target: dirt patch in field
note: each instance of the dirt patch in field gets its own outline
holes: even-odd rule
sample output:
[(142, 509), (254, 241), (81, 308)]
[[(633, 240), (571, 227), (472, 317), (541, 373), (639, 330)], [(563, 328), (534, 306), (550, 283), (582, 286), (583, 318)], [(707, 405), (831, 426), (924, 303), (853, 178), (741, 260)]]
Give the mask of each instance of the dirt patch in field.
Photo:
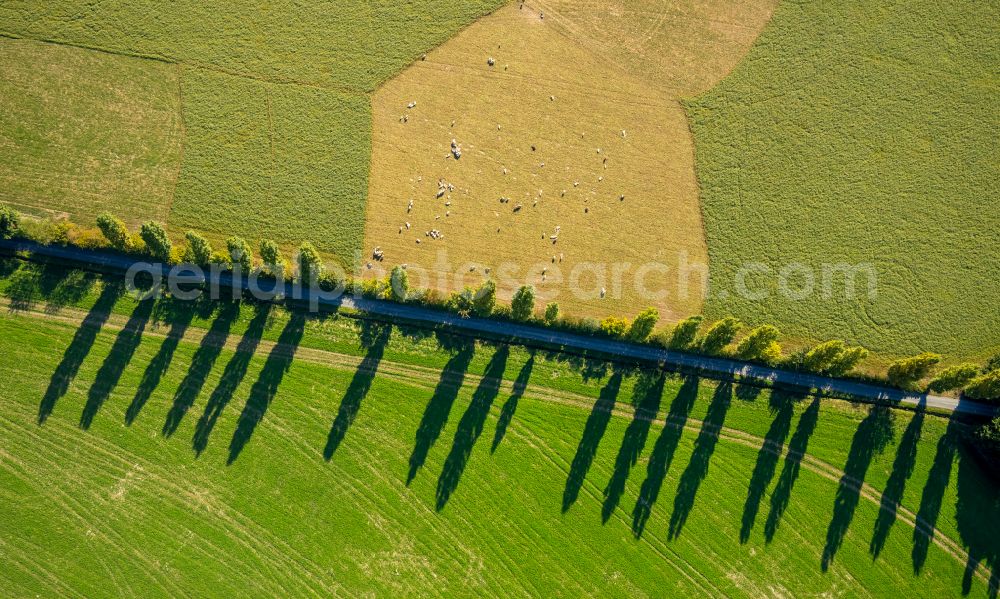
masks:
[[(373, 97), (373, 154), (362, 269), (376, 277), (395, 264), (408, 263), (413, 284), (451, 291), (480, 281), (487, 274), (497, 280), (504, 298), (525, 281), (538, 287), (543, 301), (556, 299), (567, 313), (579, 316), (631, 315), (654, 304), (668, 320), (699, 312), (703, 301), (702, 272), (683, 265), (708, 264), (690, 129), (678, 99), (710, 87), (736, 64), (769, 18), (774, 1), (745, 2), (735, 8), (721, 2), (704, 2), (693, 8), (631, 6), (613, 2), (600, 5), (577, 1), (510, 5), (479, 21), (384, 85)], [(367, 269), (368, 256), (378, 246), (385, 260)]]

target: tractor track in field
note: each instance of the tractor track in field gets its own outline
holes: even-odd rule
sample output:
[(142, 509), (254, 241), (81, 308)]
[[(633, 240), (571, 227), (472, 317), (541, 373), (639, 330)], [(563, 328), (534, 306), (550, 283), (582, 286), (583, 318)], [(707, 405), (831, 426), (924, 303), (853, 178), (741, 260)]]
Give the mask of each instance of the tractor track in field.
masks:
[[(427, 367), (383, 360), (374, 368), (364, 368), (362, 357), (307, 347), (294, 347), (261, 339), (257, 348), (257, 354), (267, 353), (289, 357), (294, 354), (295, 360), (351, 372), (364, 371), (401, 383), (431, 390), (440, 383), (457, 384), (461, 382), (463, 387), (480, 385), (486, 378), (475, 374), (451, 372)], [(868, 501), (885, 510), (894, 510), (898, 520), (928, 536), (937, 546), (964, 565), (969, 555), (961, 545), (926, 522), (918, 519), (917, 514), (904, 506), (887, 506), (882, 504), (882, 492), (863, 481), (845, 476), (843, 470), (807, 453), (793, 456), (807, 470), (837, 484), (844, 484)], [(585, 410), (593, 410), (596, 399), (586, 395), (550, 389), (529, 383), (522, 394), (524, 398)], [(722, 440), (751, 448), (762, 449), (780, 458), (788, 458), (787, 444), (778, 444), (736, 429), (722, 426), (709, 433)], [(682, 422), (662, 418), (663, 408), (653, 417), (636, 413), (617, 404), (609, 412), (618, 418), (647, 420), (662, 426), (670, 426), (695, 435), (701, 433), (704, 421), (686, 417)], [(59, 315), (33, 309), (11, 312), (15, 317), (38, 318), (74, 326), (82, 325), (84, 312), (73, 309), (63, 309)], [(187, 343), (207, 343), (235, 352), (238, 346), (238, 335), (231, 335), (223, 341), (206, 337), (207, 331), (191, 327), (181, 338)], [(128, 319), (124, 316), (111, 313), (102, 328), (111, 331), (121, 331)], [(505, 379), (499, 380), (499, 393), (512, 394), (515, 383)], [(985, 565), (978, 565), (976, 575), (984, 581), (990, 580)], [(170, 335), (148, 329), (142, 336), (164, 339)], [(0, 306), (10, 308), (10, 299), (2, 298)]]

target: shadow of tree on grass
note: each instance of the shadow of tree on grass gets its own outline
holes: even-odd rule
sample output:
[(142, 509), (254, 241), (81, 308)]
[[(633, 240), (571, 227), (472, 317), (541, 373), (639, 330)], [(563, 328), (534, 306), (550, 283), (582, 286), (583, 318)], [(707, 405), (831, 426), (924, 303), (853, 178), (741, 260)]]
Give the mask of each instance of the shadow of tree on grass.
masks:
[(814, 398), (800, 418), (795, 431), (789, 443), (782, 470), (771, 496), (769, 513), (765, 525), (765, 543), (769, 543), (773, 540), (790, 500), (791, 494), (801, 469), (801, 463), (807, 451), (809, 441), (817, 426), (821, 403), (819, 398)]
[(981, 467), (981, 461), (988, 458), (977, 455), (973, 447), (962, 447), (958, 454), (957, 493), (956, 515), (958, 531), (962, 544), (968, 548), (968, 557), (962, 583), (962, 594), (967, 595), (971, 592), (973, 579), (980, 564), (984, 565), (988, 572), (987, 592), (990, 599), (996, 599), (1000, 585), (1000, 491), (995, 480)]
[(449, 348), (455, 351), (443, 369), (435, 389), (418, 426), (415, 445), (410, 457), (406, 484), (409, 485), (425, 462), (430, 449), (434, 445), (447, 421), (452, 406), (464, 381), (465, 376), (475, 351), (475, 343), (467, 339), (456, 339)]
[(896, 520), (898, 508), (901, 504), (906, 484), (913, 472), (916, 463), (918, 446), (925, 417), (925, 413), (921, 407), (913, 416), (901, 438), (890, 474), (880, 500), (880, 510), (876, 520), (869, 549), (873, 559), (878, 557), (884, 547), (890, 531)]
[(757, 458), (752, 474), (744, 507), (739, 536), (740, 543), (744, 544), (748, 541), (757, 517), (763, 497), (775, 474), (785, 441), (790, 431), (796, 401), (804, 397), (776, 390), (771, 393), (769, 405), (774, 417), (771, 425), (758, 452)]
[(392, 331), (392, 325), (376, 321), (364, 320), (361, 324), (361, 346), (367, 348), (367, 353), (358, 367), (342, 399), (336, 416), (333, 422), (323, 454), (325, 460), (330, 460), (344, 438), (357, 415), (362, 402), (370, 390)]
[(949, 422), (945, 433), (939, 438), (928, 478), (921, 492), (921, 499), (917, 514), (917, 525), (914, 529), (911, 557), (915, 574), (920, 574), (926, 560), (930, 544), (933, 538), (943, 501), (944, 495), (949, 483), (957, 451), (960, 434), (960, 423), (953, 417)]
[(151, 298), (138, 302), (125, 326), (118, 334), (108, 354), (97, 372), (95, 379), (88, 392), (88, 398), (80, 417), (79, 426), (84, 429), (89, 429), (97, 413), (119, 382), (123, 372), (131, 360), (141, 341), (144, 330), (152, 314), (155, 303)]
[(271, 313), (271, 306), (268, 302), (255, 305), (255, 313), (240, 340), (232, 357), (225, 367), (219, 382), (206, 403), (204, 411), (196, 424), (195, 431), (192, 440), (192, 448), (198, 456), (204, 451), (217, 421), (244, 379), (264, 333)]
[(613, 472), (604, 491), (604, 501), (602, 505), (602, 523), (606, 523), (618, 505), (632, 467), (636, 464), (646, 443), (651, 425), (659, 410), (663, 394), (666, 376), (662, 370), (655, 371), (642, 371), (635, 386), (633, 402), (636, 406), (633, 418), (625, 432), (622, 443), (616, 458)]
[(669, 525), (668, 537), (672, 540), (679, 536), (688, 517), (692, 511), (699, 487), (709, 471), (709, 465), (719, 439), (719, 434), (723, 425), (734, 395), (733, 385), (728, 382), (720, 382), (715, 391), (695, 444), (690, 461), (680, 478)]
[(833, 515), (828, 528), (826, 541), (821, 560), (821, 569), (826, 572), (839, 549), (854, 517), (860, 498), (861, 488), (874, 457), (882, 452), (892, 439), (893, 435), (891, 408), (885, 405), (876, 404), (871, 407), (868, 416), (860, 423), (852, 441), (847, 460), (836, 494)]
[(524, 396), (535, 362), (535, 352), (532, 350), (528, 359), (522, 368), (513, 384), (512, 392), (502, 408), (497, 424), (491, 448), (491, 453), (495, 452), (505, 435), (507, 430), (515, 415), (520, 398)]
[(595, 457), (600, 442), (604, 435), (612, 415), (621, 386), (623, 378), (623, 371), (616, 369), (600, 393), (585, 424), (584, 431), (571, 464), (563, 494), (562, 511), (566, 512), (577, 499), (582, 485)]
[(214, 305), (209, 301), (180, 301), (165, 299), (158, 302), (153, 313), (153, 320), (169, 322), (170, 328), (164, 340), (145, 370), (131, 402), (126, 411), (125, 418), (126, 425), (131, 425), (135, 420), (159, 384), (170, 365), (179, 343), (186, 333), (196, 314), (203, 313)]
[(276, 394), (285, 375), (293, 363), (294, 357), (305, 331), (306, 316), (299, 312), (292, 312), (288, 321), (271, 350), (257, 380), (252, 387), (247, 401), (238, 421), (230, 444), (227, 465), (232, 464), (240, 455), (267, 411)]
[(119, 280), (107, 280), (98, 298), (80, 325), (50, 380), (48, 387), (39, 406), (38, 423), (43, 424), (52, 412), (58, 400), (65, 395), (72, 381), (78, 373), (83, 361), (91, 350), (101, 329), (108, 319), (115, 304), (124, 292), (123, 282)]
[(641, 537), (668, 472), (691, 410), (697, 397), (700, 381), (697, 376), (686, 376), (676, 396), (669, 407), (663, 428), (651, 452), (647, 467), (646, 478), (642, 484), (636, 504), (633, 510), (632, 531), (636, 538)]
[(169, 437), (176, 431), (184, 417), (200, 393), (224, 346), (233, 324), (240, 312), (240, 303), (235, 301), (223, 301), (220, 310), (200, 344), (195, 353), (187, 373), (175, 392), (172, 405), (161, 431), (164, 436)]
[(493, 403), (499, 392), (510, 351), (508, 345), (502, 345), (494, 354), (485, 369), (483, 377), (472, 396), (471, 402), (460, 420), (455, 433), (452, 447), (446, 459), (437, 483), (436, 500), (436, 509), (439, 511), (443, 509), (457, 486), (467, 464), (473, 448), (482, 432)]

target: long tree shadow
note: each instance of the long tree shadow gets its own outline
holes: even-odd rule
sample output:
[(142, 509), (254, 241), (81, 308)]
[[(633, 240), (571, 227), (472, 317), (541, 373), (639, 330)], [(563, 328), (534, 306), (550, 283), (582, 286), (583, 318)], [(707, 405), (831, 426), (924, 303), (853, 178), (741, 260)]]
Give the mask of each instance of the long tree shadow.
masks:
[(40, 291), (46, 302), (45, 312), (51, 314), (57, 313), (67, 306), (76, 304), (85, 298), (100, 277), (94, 273), (80, 270), (67, 270), (61, 266), (46, 263), (42, 267), (42, 273), (40, 281)]
[(535, 362), (535, 352), (532, 350), (528, 359), (520, 371), (514, 382), (511, 394), (503, 406), (499, 416), (490, 452), (494, 453), (502, 441), (511, 422), (516, 412), (519, 401), (526, 391)]
[(119, 382), (124, 370), (131, 360), (142, 339), (142, 335), (152, 314), (155, 303), (151, 298), (138, 302), (124, 328), (118, 333), (110, 351), (97, 372), (95, 379), (88, 392), (88, 399), (81, 414), (79, 426), (84, 429), (89, 429), (97, 413)]
[(901, 438), (893, 464), (891, 472), (880, 500), (880, 510), (877, 517), (869, 549), (873, 559), (877, 558), (884, 547), (890, 531), (896, 520), (898, 509), (901, 503), (906, 484), (913, 472), (916, 463), (918, 447), (925, 416), (922, 405), (912, 418)]
[(717, 445), (719, 436), (734, 395), (733, 385), (728, 382), (721, 382), (717, 386), (698, 435), (690, 461), (680, 478), (669, 525), (668, 538), (672, 540), (679, 536), (693, 508), (697, 494), (701, 484), (708, 473), (711, 459)]
[(171, 407), (166, 417), (162, 430), (164, 436), (169, 437), (174, 433), (200, 393), (209, 374), (223, 349), (233, 324), (240, 312), (240, 303), (235, 301), (225, 301), (195, 353), (188, 371), (175, 393)]
[(285, 375), (293, 363), (295, 355), (305, 331), (306, 315), (300, 312), (293, 312), (268, 356), (256, 381), (252, 387), (247, 401), (239, 419), (230, 444), (227, 465), (232, 464), (240, 455), (267, 411), (276, 394)]
[(434, 445), (447, 421), (452, 406), (464, 381), (465, 376), (474, 354), (475, 346), (473, 341), (465, 339), (456, 340), (455, 352), (443, 369), (435, 389), (418, 426), (415, 445), (410, 457), (406, 484), (409, 485), (425, 462), (430, 449)]
[(769, 513), (765, 525), (765, 543), (769, 544), (773, 539), (779, 527), (782, 518), (789, 504), (792, 491), (799, 475), (802, 461), (806, 455), (809, 441), (817, 425), (820, 411), (821, 401), (816, 396), (801, 416), (790, 441), (782, 470), (771, 496)]
[(663, 394), (666, 376), (663, 371), (658, 370), (654, 372), (642, 372), (635, 386), (633, 402), (636, 406), (634, 416), (627, 429), (615, 461), (614, 470), (604, 491), (604, 501), (602, 505), (602, 523), (606, 523), (618, 505), (632, 467), (636, 464), (646, 443), (651, 425), (659, 410)]
[(65, 395), (72, 381), (78, 373), (83, 361), (91, 350), (101, 329), (108, 319), (115, 304), (124, 292), (124, 283), (118, 280), (110, 280), (105, 282), (100, 295), (80, 325), (50, 380), (49, 384), (39, 406), (38, 423), (43, 424), (52, 412), (58, 400)]
[(676, 396), (669, 407), (663, 428), (651, 452), (647, 467), (646, 478), (642, 484), (638, 498), (633, 510), (632, 531), (636, 538), (641, 537), (673, 459), (691, 410), (697, 397), (700, 382), (698, 376), (686, 376)]
[(30, 311), (36, 302), (43, 295), (42, 286), (42, 271), (36, 264), (26, 264), (14, 271), (8, 279), (4, 294), (9, 298), (9, 311), (13, 313)]
[(960, 435), (960, 424), (955, 417), (949, 421), (946, 431), (939, 439), (927, 481), (922, 490), (913, 536), (913, 545), (911, 556), (914, 574), (920, 574), (927, 557), (929, 546), (933, 538), (945, 493), (950, 480)]
[(971, 591), (973, 579), (981, 563), (989, 570), (988, 587), (988, 597), (996, 599), (1000, 585), (1000, 491), (995, 480), (985, 472), (976, 458), (972, 448), (964, 447), (959, 453), (957, 481), (957, 498), (956, 509), (957, 529), (963, 545), (968, 548), (968, 557), (962, 583), (962, 593), (967, 596)]
[(483, 430), (492, 405), (499, 392), (510, 351), (508, 345), (502, 345), (493, 355), (484, 372), (483, 377), (473, 394), (469, 405), (459, 422), (454, 437), (452, 447), (446, 459), (437, 483), (436, 500), (436, 509), (439, 511), (443, 509), (457, 486), (467, 464), (473, 448)]
[(197, 422), (192, 440), (192, 447), (197, 456), (204, 452), (216, 422), (232, 398), (236, 390), (243, 381), (265, 331), (271, 312), (271, 303), (260, 303), (255, 306), (255, 313), (240, 340), (232, 357), (225, 367), (220, 380), (207, 402), (203, 413)]
[(853, 519), (860, 498), (861, 486), (864, 482), (869, 468), (875, 456), (882, 452), (893, 437), (892, 412), (889, 406), (878, 404), (871, 407), (869, 413), (859, 425), (852, 441), (844, 471), (836, 492), (833, 514), (827, 532), (826, 542), (821, 560), (821, 569), (827, 571), (840, 547)]
[(769, 405), (774, 418), (759, 450), (748, 488), (748, 493), (744, 506), (739, 537), (741, 544), (745, 544), (749, 539), (759, 511), (762, 499), (776, 472), (783, 446), (791, 428), (791, 422), (794, 415), (794, 404), (804, 396), (791, 394), (776, 390), (771, 393)]
[(366, 355), (358, 367), (342, 399), (336, 416), (333, 422), (323, 454), (325, 460), (330, 460), (343, 440), (359, 412), (362, 401), (368, 395), (392, 332), (392, 326), (381, 322), (364, 320), (361, 326), (361, 345), (367, 349)]
[(165, 299), (157, 303), (153, 313), (153, 320), (163, 322), (169, 322), (170, 328), (158, 351), (147, 366), (125, 415), (125, 424), (131, 426), (161, 381), (172, 360), (178, 346), (196, 315), (213, 305), (210, 301), (184, 301)]
[(575, 503), (586, 477), (595, 457), (599, 444), (605, 433), (619, 394), (624, 374), (622, 370), (616, 369), (602, 389), (585, 424), (584, 431), (571, 464), (564, 490), (562, 505), (562, 511), (566, 512)]

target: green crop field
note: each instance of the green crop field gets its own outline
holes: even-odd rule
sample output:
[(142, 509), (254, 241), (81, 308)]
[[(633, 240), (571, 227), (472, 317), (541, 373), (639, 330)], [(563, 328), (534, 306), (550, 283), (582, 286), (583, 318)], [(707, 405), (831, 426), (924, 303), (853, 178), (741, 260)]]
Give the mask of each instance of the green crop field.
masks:
[(609, 364), (326, 315), (308, 318), (279, 308), (206, 302), (134, 302), (112, 279), (7, 260), (0, 264), (0, 288), (7, 306), (0, 317), (0, 379), (5, 381), (0, 418), (0, 553), (5, 563), (0, 582), (5, 595), (243, 594), (516, 595), (881, 595), (984, 596), (1000, 557), (1000, 496), (959, 442), (963, 425), (934, 416), (622, 369)]
[(88, 225), (101, 209), (112, 209), (132, 224), (151, 218), (165, 220), (176, 237), (192, 227), (217, 240), (236, 233), (253, 241), (269, 237), (288, 247), (309, 239), (323, 252), (349, 266), (362, 244), (371, 147), (370, 93), (383, 81), (481, 15), (501, 5), (499, 0), (394, 2), (351, 0), (332, 5), (315, 2), (223, 3), (87, 2), (7, 2), (0, 6), (0, 35), (50, 42), (26, 48), (23, 41), (0, 40), (0, 99), (17, 110), (0, 122), (0, 138), (12, 158), (0, 166), (0, 180), (8, 183), (2, 198), (32, 213), (56, 212)]
[[(920, 1), (903, 3), (840, 0), (780, 3), (771, 22), (742, 63), (722, 84), (687, 104), (696, 141), (697, 162), (714, 289), (705, 310), (714, 316), (732, 313), (751, 322), (772, 322), (788, 333), (808, 339), (847, 337), (885, 355), (931, 350), (962, 357), (977, 357), (996, 350), (1000, 337), (1000, 245), (1000, 163), (998, 156), (1000, 61), (1000, 10), (995, 2)], [(819, 286), (822, 264), (873, 264), (878, 274), (877, 299), (865, 298), (865, 278), (859, 278), (859, 298), (849, 300), (838, 286), (828, 300), (818, 291), (801, 300), (780, 296), (774, 288), (775, 272), (794, 262), (811, 269)], [(773, 268), (765, 281), (751, 277), (751, 290), (771, 292), (762, 302), (732, 293), (736, 272), (749, 261)], [(795, 276), (796, 289), (805, 280)]]
[(174, 66), (155, 61), (140, 60), (33, 41), (0, 38), (0, 100), (5, 108), (0, 114), (0, 146), (4, 155), (0, 167), (0, 199), (35, 217), (69, 213), (74, 219), (90, 224), (101, 210), (112, 210), (134, 221), (144, 218), (167, 219), (180, 164), (184, 134), (181, 120), (178, 73)]

